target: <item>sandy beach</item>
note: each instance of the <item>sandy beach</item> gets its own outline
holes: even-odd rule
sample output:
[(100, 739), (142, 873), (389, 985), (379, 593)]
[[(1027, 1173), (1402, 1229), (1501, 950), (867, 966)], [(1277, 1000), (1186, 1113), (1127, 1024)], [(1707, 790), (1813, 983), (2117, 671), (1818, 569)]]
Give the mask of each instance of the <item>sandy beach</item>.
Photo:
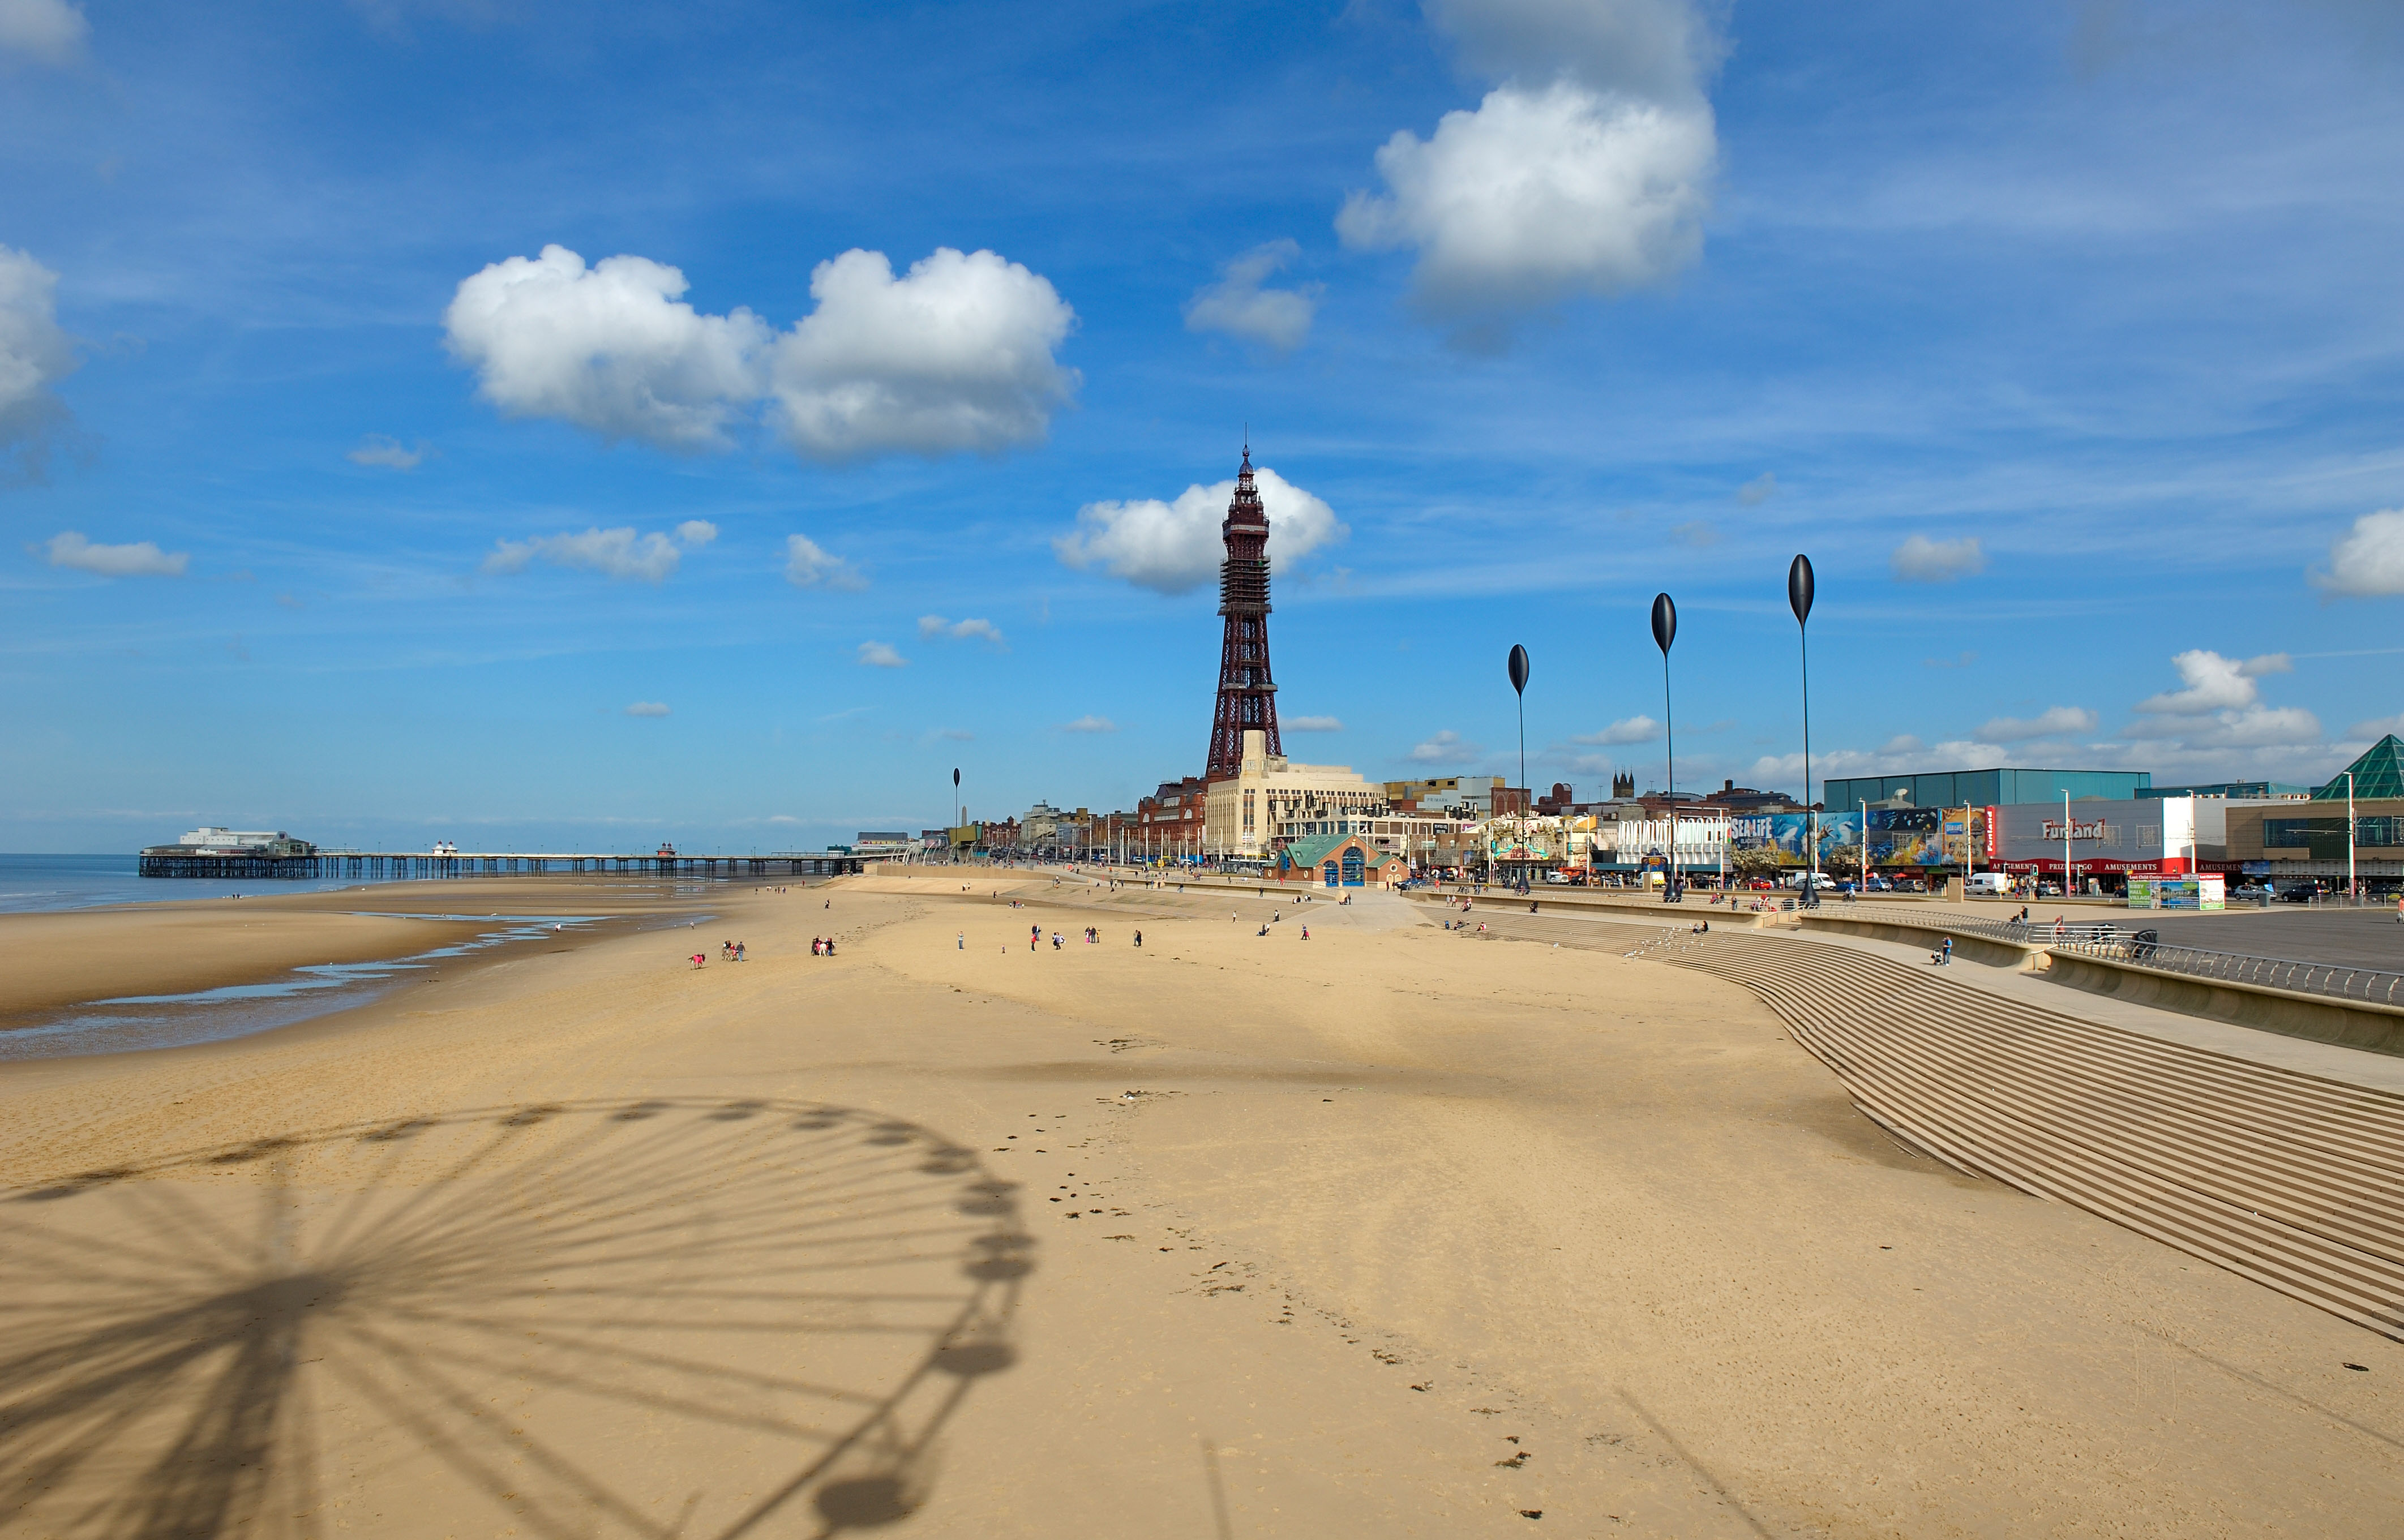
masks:
[[(957, 1536), (2390, 1534), (2404, 1501), (2404, 1348), (2088, 1215), (1961, 1175), (1889, 1140), (1750, 992), (1653, 959), (1454, 934), (1395, 898), (1316, 903), (929, 875), (707, 893), (706, 931), (631, 929), (496, 959), (333, 1019), (201, 1048), (0, 1065), (0, 1534), (828, 1535), (860, 1529)], [(150, 988), (381, 943), (330, 903), (244, 900), (205, 914), (110, 912), (0, 930), (6, 1012), (93, 997), (92, 958), (161, 957)], [(472, 885), (475, 910), (538, 901), (589, 914), (591, 898), (532, 883)], [(622, 893), (624, 916), (694, 901)]]

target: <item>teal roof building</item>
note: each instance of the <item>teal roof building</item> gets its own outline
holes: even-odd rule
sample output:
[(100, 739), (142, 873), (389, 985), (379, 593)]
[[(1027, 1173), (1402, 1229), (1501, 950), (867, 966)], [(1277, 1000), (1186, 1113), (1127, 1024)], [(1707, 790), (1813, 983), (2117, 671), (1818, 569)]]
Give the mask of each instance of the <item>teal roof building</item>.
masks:
[(1932, 808), (2060, 802), (2065, 793), (2074, 800), (2129, 800), (2143, 796), (2153, 780), (2150, 772), (1996, 767), (1984, 769), (1850, 777), (1828, 777), (1823, 784), (1823, 805), (1831, 812), (1843, 811), (1862, 802), (1877, 805), (1901, 795), (1914, 807)]

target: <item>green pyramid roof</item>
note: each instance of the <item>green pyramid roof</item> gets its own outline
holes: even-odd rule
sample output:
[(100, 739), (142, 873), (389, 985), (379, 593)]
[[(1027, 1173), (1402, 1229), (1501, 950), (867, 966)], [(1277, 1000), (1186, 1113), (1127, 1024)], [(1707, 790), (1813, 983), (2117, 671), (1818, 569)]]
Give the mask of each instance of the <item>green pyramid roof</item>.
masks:
[(1320, 866), (1330, 854), (1350, 835), (1314, 836), (1295, 841), (1284, 852), (1293, 866), (1298, 868)]
[[(2352, 791), (2356, 800), (2373, 798), (2404, 798), (2404, 741), (2389, 733), (2346, 768), (2354, 777)], [(2344, 801), (2348, 794), (2347, 775), (2342, 770), (2313, 793), (2314, 800)]]

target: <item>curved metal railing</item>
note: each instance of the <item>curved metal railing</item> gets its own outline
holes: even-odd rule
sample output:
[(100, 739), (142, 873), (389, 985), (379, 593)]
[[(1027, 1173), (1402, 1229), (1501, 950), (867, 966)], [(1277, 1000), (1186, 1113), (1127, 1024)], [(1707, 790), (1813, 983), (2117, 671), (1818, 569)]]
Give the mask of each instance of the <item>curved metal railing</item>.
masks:
[(2189, 976), (2388, 1005), (2404, 1005), (2404, 973), (2351, 964), (2274, 959), (2172, 945), (2130, 934), (2106, 938), (2075, 939), (2053, 943), (2049, 950), (2131, 963), (2151, 969)]

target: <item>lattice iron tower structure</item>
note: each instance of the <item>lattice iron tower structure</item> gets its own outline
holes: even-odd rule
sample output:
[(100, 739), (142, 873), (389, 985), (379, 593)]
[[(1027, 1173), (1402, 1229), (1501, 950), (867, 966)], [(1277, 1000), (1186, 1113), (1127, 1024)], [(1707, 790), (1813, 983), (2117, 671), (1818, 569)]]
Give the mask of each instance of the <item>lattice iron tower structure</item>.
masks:
[(1265, 550), (1269, 522), (1256, 487), (1247, 443), (1234, 495), (1222, 530), (1225, 552), (1222, 566), (1220, 615), (1224, 618), (1222, 665), (1205, 781), (1213, 781), (1239, 775), (1245, 731), (1265, 731), (1268, 754), (1282, 755), (1265, 623), (1269, 613), (1270, 565)]

